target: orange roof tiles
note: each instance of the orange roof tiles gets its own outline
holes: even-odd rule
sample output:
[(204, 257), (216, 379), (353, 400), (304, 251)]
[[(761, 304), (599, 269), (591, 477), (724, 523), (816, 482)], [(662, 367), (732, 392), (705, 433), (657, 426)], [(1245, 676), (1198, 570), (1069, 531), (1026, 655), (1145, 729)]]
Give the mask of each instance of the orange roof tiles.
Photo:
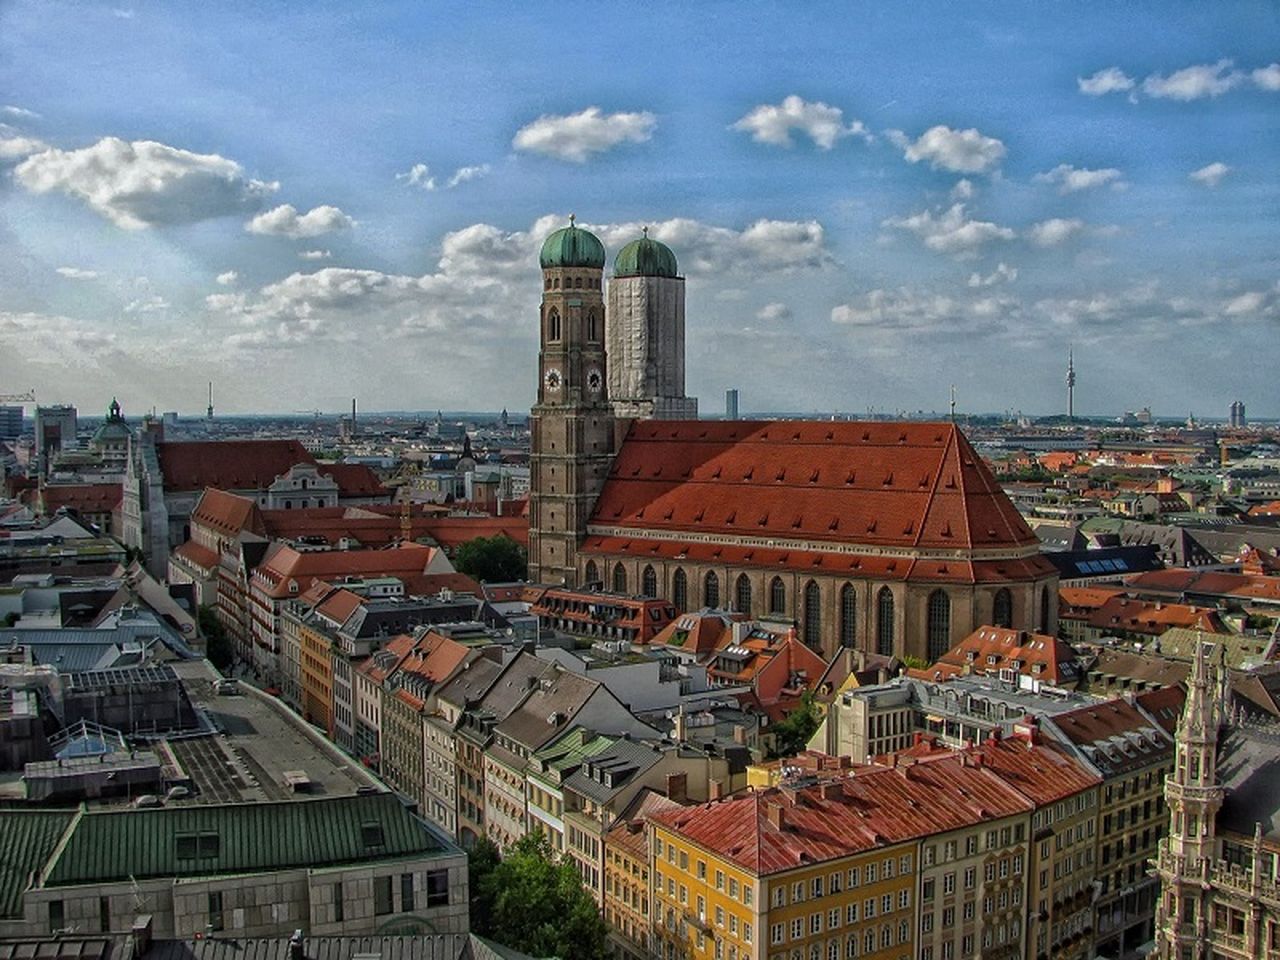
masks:
[(1105, 604), (1094, 611), (1088, 620), (1090, 627), (1101, 630), (1111, 630), (1158, 635), (1172, 627), (1181, 627), (1201, 630), (1211, 633), (1225, 633), (1226, 629), (1214, 610), (1180, 604), (1151, 602), (1120, 597), (1114, 597)]
[[(288, 546), (279, 546), (266, 557), (254, 573), (254, 587), (272, 597), (283, 598), (304, 590), (316, 579), (331, 579), (344, 576), (410, 576), (424, 573), (435, 553), (435, 549), (413, 544), (406, 544), (394, 549), (314, 552), (301, 553)], [(289, 587), (290, 580), (297, 584), (297, 591), (291, 592)]]
[(206, 527), (223, 536), (234, 536), (246, 529), (259, 534), (265, 533), (260, 511), (253, 499), (208, 486), (202, 493), (192, 513), (192, 522)]
[(1189, 594), (1228, 596), (1249, 599), (1280, 601), (1280, 578), (1255, 574), (1239, 574), (1220, 571), (1206, 571), (1184, 568), (1170, 568), (1136, 575), (1126, 581), (1127, 587), (1134, 593), (1158, 593), (1182, 595)]
[(195, 491), (209, 486), (232, 490), (241, 489), (264, 489), (291, 467), (300, 463), (314, 464), (315, 460), (297, 440), (233, 440), (222, 441), (161, 442), (155, 445), (166, 491)]
[(1087, 614), (1097, 610), (1114, 598), (1123, 595), (1123, 591), (1117, 588), (1085, 587), (1059, 587), (1059, 596), (1062, 607), (1061, 616), (1073, 613), (1078, 615)]
[(122, 501), (122, 483), (105, 483), (103, 484), (51, 484), (42, 488), (41, 497), (45, 514), (52, 514), (63, 507), (83, 513), (109, 513)]
[(204, 547), (194, 541), (188, 541), (174, 549), (175, 555), (202, 569), (210, 571), (219, 565), (219, 556), (215, 552)]
[(959, 549), (1036, 546), (1036, 538), (960, 431), (953, 424), (860, 422), (635, 421), (631, 426), (591, 517), (594, 526), (867, 544), (871, 546)]
[[(981, 626), (941, 657), (934, 667), (949, 667), (962, 674), (967, 668), (979, 673), (1013, 669), (1024, 675), (1036, 677), (1051, 684), (1074, 683), (1080, 679), (1080, 669), (1075, 651), (1065, 642), (1054, 636), (992, 626)], [(930, 674), (931, 669), (920, 673)]]
[(318, 466), (318, 472), (333, 479), (338, 485), (340, 494), (344, 496), (385, 496), (388, 492), (377, 475), (368, 465), (360, 463), (325, 463)]

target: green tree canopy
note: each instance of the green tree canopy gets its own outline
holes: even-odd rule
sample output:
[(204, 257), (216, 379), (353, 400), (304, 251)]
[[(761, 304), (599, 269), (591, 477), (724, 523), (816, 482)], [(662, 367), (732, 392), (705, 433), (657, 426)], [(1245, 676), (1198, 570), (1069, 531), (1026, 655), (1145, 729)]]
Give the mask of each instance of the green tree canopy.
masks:
[(503, 533), (492, 537), (481, 537), (463, 543), (456, 551), (454, 563), (458, 571), (483, 582), (505, 582), (525, 579), (527, 572), (527, 551), (514, 540)]
[(562, 960), (607, 960), (607, 927), (593, 899), (573, 865), (555, 853), (545, 835), (539, 832), (524, 836), (499, 860), (493, 842), (483, 839), (470, 851), (471, 923), (474, 932), (536, 957), (556, 957)]
[(806, 691), (802, 696), (799, 705), (788, 713), (785, 718), (771, 727), (774, 737), (774, 755), (781, 757), (792, 756), (806, 749), (808, 742), (817, 730), (821, 717), (815, 697), (811, 691)]

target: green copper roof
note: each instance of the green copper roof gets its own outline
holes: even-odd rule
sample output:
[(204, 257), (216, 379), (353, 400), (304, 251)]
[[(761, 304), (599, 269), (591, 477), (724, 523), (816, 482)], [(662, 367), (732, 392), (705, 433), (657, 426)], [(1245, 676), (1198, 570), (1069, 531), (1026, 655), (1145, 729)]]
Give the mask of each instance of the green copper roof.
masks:
[(578, 228), (571, 217), (569, 226), (555, 231), (547, 237), (542, 246), (539, 259), (542, 269), (557, 267), (589, 267), (602, 269), (606, 258), (605, 247), (595, 235), (584, 229)]
[(0, 917), (21, 917), (23, 896), (31, 881), (31, 877), (45, 867), (64, 834), (77, 815), (70, 811), (50, 812), (19, 810), (5, 810), (0, 817), (0, 847), (4, 852), (0, 859)]
[(614, 264), (614, 277), (650, 276), (674, 278), (678, 276), (677, 262), (674, 253), (664, 244), (648, 237), (646, 232), (645, 236), (629, 243), (619, 251)]

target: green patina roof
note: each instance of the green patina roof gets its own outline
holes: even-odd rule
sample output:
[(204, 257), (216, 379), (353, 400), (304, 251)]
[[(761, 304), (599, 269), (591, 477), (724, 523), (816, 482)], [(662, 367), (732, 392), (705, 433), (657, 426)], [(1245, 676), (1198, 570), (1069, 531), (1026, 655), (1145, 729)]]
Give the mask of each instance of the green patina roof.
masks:
[[(153, 877), (202, 876), (260, 872), (306, 866), (320, 867), (453, 852), (392, 794), (314, 800), (84, 813), (45, 879), (47, 887)], [(203, 845), (203, 854), (178, 856), (182, 846), (188, 855), (201, 848), (200, 837), (217, 836), (216, 844)]]
[[(534, 757), (546, 765), (548, 773), (554, 772), (562, 776), (575, 770), (586, 759), (606, 750), (615, 742), (616, 738), (593, 732), (581, 726), (575, 726), (566, 735), (534, 752)], [(538, 777), (537, 773), (531, 771), (531, 775)]]
[(13, 810), (5, 810), (0, 815), (0, 890), (0, 916), (9, 917), (22, 916), (23, 895), (30, 885), (31, 878), (45, 866), (60, 840), (76, 816), (74, 812), (40, 812)]
[(650, 276), (674, 278), (678, 276), (678, 268), (675, 254), (664, 244), (648, 237), (646, 232), (645, 236), (629, 243), (619, 251), (614, 264), (614, 277)]
[(555, 267), (582, 267), (603, 268), (606, 257), (605, 248), (599, 239), (587, 230), (577, 227), (571, 216), (570, 226), (557, 230), (547, 237), (542, 246), (539, 257), (541, 267), (545, 269)]

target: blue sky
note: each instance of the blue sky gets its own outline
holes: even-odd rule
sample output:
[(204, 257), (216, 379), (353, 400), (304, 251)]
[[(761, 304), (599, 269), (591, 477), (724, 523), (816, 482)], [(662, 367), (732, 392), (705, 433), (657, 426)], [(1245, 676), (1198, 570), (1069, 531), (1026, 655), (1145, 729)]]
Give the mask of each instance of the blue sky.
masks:
[(573, 211), (615, 250), (646, 225), (673, 247), (688, 278), (688, 390), (716, 411), (727, 386), (739, 387), (744, 410), (944, 410), (952, 382), (962, 410), (1060, 411), (1066, 349), (1076, 349), (1078, 410), (1101, 414), (1148, 405), (1163, 415), (1222, 416), (1237, 397), (1256, 415), (1280, 415), (1274, 372), (1280, 360), (1280, 13), (1274, 4), (847, 4), (187, 4), (0, 2), (0, 390), (36, 385), (42, 399), (102, 408), (115, 393), (127, 407), (199, 411), (210, 378), (223, 412), (341, 407), (354, 394), (366, 409), (526, 408), (534, 395), (538, 240)]

